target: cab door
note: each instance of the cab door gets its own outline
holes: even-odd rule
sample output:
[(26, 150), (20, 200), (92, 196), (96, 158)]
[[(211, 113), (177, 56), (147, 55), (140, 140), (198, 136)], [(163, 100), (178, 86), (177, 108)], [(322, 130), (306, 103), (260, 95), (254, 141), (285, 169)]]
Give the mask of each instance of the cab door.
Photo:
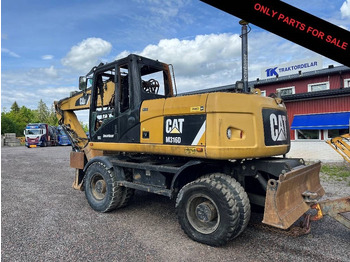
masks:
[(98, 142), (115, 142), (124, 143), (139, 142), (139, 122), (138, 120), (139, 110), (130, 108), (132, 77), (129, 68), (129, 62), (124, 59), (107, 65), (95, 71), (94, 77), (90, 109), (90, 131), (91, 141)]

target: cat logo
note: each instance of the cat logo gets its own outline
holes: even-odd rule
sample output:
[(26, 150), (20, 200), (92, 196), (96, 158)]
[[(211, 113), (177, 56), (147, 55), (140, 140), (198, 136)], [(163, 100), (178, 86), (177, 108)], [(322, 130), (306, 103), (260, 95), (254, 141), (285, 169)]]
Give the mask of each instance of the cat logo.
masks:
[(167, 134), (182, 134), (183, 130), (184, 118), (177, 118), (173, 119), (167, 119), (165, 123), (165, 130)]
[(281, 115), (271, 114), (270, 117), (271, 139), (272, 138), (273, 141), (283, 141), (287, 140), (287, 134), (286, 117), (285, 115)]
[(86, 94), (84, 95), (78, 99), (76, 101), (75, 105), (78, 106), (83, 106), (88, 104), (90, 98), (90, 94)]
[(263, 116), (264, 130), (265, 144), (266, 146), (285, 145), (290, 144), (289, 125), (286, 111), (279, 110), (273, 109), (263, 109)]

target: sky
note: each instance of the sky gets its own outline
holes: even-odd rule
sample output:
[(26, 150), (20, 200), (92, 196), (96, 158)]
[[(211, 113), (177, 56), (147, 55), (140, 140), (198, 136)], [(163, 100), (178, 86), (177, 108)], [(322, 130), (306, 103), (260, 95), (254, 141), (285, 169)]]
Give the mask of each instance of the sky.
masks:
[[(178, 92), (180, 93), (232, 84), (241, 79), (241, 32), (240, 19), (199, 1), (193, 0), (85, 0), (1, 0), (1, 112), (8, 112), (15, 100), (19, 106), (36, 109), (41, 98), (50, 107), (54, 101), (69, 96), (70, 92), (78, 90), (78, 80), (80, 75), (85, 75), (94, 66), (102, 62), (110, 62), (134, 53), (174, 65)], [(274, 64), (281, 64), (302, 59), (315, 57), (317, 54), (251, 24), (251, 30), (248, 36), (249, 49), (249, 80), (260, 78), (261, 68)], [(284, 0), (289, 4), (348, 30), (350, 26), (350, 0)], [(331, 64), (340, 65), (336, 62), (324, 57), (324, 68)]]

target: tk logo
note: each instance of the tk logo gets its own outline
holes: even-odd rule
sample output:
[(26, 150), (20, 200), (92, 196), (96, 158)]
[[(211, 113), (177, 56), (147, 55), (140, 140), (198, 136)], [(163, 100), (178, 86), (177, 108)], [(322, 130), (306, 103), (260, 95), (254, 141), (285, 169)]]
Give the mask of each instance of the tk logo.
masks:
[(276, 69), (279, 67), (274, 67), (276, 68), (270, 68), (265, 70), (266, 74), (267, 72), (267, 77), (278, 76), (278, 72), (277, 74)]

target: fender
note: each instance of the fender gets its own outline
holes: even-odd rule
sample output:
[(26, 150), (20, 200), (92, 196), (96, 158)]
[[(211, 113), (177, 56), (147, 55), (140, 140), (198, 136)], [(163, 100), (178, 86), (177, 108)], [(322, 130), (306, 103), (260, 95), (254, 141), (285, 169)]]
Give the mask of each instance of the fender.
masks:
[(105, 156), (98, 156), (89, 160), (87, 164), (85, 166), (83, 170), (84, 176), (85, 176), (86, 171), (90, 165), (96, 162), (100, 162), (105, 165), (106, 168), (109, 169), (114, 169), (115, 172), (116, 170), (117, 180), (118, 180), (122, 181), (125, 180), (125, 175), (122, 168), (121, 168), (115, 163), (113, 163), (113, 157)]
[(98, 156), (89, 160), (89, 162), (85, 165), (83, 169), (82, 169), (75, 167), (75, 179), (73, 183), (73, 188), (77, 190), (83, 190), (84, 179), (86, 172), (90, 165), (96, 162), (101, 162), (107, 169), (111, 169), (118, 170), (118, 172), (116, 172), (118, 181), (119, 180), (125, 180), (125, 175), (122, 169), (116, 165), (113, 165), (112, 161), (110, 160), (113, 158), (106, 156)]
[(200, 176), (200, 172), (190, 172), (192, 167), (197, 167), (203, 163), (203, 161), (199, 160), (192, 160), (185, 163), (187, 164), (182, 165), (179, 169), (175, 174), (172, 180), (170, 189), (172, 193), (172, 197), (171, 198), (174, 196), (175, 190), (179, 185), (183, 185), (194, 180), (198, 177)]

